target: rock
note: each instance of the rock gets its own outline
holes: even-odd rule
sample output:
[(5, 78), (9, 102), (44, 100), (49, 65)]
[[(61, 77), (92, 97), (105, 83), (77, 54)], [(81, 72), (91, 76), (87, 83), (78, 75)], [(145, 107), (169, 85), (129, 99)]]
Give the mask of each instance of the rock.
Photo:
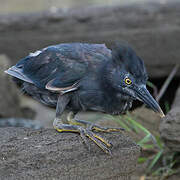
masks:
[(162, 139), (163, 139), (166, 146), (167, 147), (169, 148), (169, 151), (174, 152), (180, 152), (180, 87), (179, 87), (176, 93), (175, 99), (171, 109), (163, 119), (161, 122), (160, 127), (160, 132)]
[(21, 110), (19, 97), (19, 93), (15, 84), (12, 80), (11, 77), (4, 73), (4, 71), (10, 67), (10, 60), (4, 55), (0, 55), (0, 93), (0, 117), (18, 117), (22, 116)]
[(102, 136), (113, 143), (112, 152), (112, 156), (106, 154), (92, 142), (90, 144), (91, 148), (91, 152), (89, 152), (83, 143), (79, 135), (75, 133), (59, 133), (52, 129), (33, 130), (22, 128), (1, 128), (0, 133), (0, 175), (1, 179), (6, 179), (10, 180), (19, 179), (17, 180), (26, 179), (30, 180), (36, 179), (41, 180), (47, 179), (62, 180), (66, 179), (70, 180), (79, 179), (77, 180), (92, 179), (96, 180), (103, 179), (114, 179), (125, 180), (130, 179), (131, 174), (136, 170), (137, 159), (140, 153), (140, 147), (135, 144), (132, 140), (120, 133), (104, 133)]
[[(151, 77), (163, 77), (168, 75), (174, 66), (174, 64), (179, 64), (180, 50), (180, 2), (177, 0), (167, 0), (163, 2), (159, 1), (147, 1), (143, 3), (139, 3), (122, 6), (87, 7), (83, 8), (64, 9), (60, 9), (55, 12), (44, 12), (32, 14), (5, 15), (0, 17), (0, 51), (8, 55), (12, 60), (14, 64), (16, 62), (21, 58), (28, 55), (29, 53), (52, 44), (55, 44), (67, 42), (82, 42), (105, 43), (110, 47), (114, 41), (121, 40), (128, 41), (135, 49), (140, 57), (144, 59), (148, 72)], [(180, 71), (176, 74), (180, 76)]]

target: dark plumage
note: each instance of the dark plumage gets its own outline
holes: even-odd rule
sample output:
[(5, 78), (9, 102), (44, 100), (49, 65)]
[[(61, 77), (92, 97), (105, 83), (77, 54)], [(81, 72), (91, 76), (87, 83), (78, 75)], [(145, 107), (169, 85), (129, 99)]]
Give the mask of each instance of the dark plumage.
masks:
[[(133, 100), (138, 99), (150, 106), (153, 110), (159, 112), (163, 115), (162, 111), (159, 106), (146, 89), (147, 73), (143, 62), (128, 45), (117, 44), (113, 47), (112, 51), (102, 44), (69, 43), (71, 44), (61, 44), (48, 47), (30, 54), (8, 70), (5, 72), (21, 80), (23, 86), (26, 92), (38, 100), (48, 105), (56, 107), (59, 98), (59, 105), (57, 108), (57, 112), (56, 117), (63, 113), (65, 108), (73, 111), (74, 112), (92, 110), (113, 114), (119, 114), (128, 110), (131, 106)], [(57, 129), (62, 129), (58, 127)]]

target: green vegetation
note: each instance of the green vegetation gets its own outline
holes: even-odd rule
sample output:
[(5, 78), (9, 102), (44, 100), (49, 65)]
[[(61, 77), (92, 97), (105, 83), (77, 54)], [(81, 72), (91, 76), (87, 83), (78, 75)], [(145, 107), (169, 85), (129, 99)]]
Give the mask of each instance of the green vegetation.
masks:
[[(162, 180), (173, 174), (175, 174), (177, 171), (173, 169), (176, 164), (177, 164), (177, 160), (175, 160), (176, 154), (177, 153), (167, 154), (165, 152), (165, 148), (163, 143), (159, 136), (153, 136), (150, 131), (146, 129), (146, 128), (136, 121), (135, 117), (134, 117), (129, 113), (125, 114), (127, 115), (121, 116), (114, 116), (108, 115), (108, 118), (112, 119), (118, 123), (121, 124), (119, 125), (127, 130), (125, 131), (131, 132), (137, 134), (144, 134), (144, 137), (136, 142), (137, 144), (141, 146), (144, 151), (152, 151), (151, 155), (143, 157), (144, 156), (139, 157), (138, 162), (139, 163), (143, 163), (147, 162), (148, 166), (147, 165), (146, 175), (155, 176), (160, 176), (159, 178)], [(152, 155), (153, 152), (153, 157)]]

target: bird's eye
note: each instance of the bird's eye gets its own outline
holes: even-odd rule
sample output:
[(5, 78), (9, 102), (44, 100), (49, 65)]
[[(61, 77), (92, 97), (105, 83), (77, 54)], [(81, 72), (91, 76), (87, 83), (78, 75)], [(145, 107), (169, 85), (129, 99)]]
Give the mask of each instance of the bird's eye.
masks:
[(127, 85), (131, 85), (132, 83), (132, 82), (129, 78), (125, 78), (125, 82)]

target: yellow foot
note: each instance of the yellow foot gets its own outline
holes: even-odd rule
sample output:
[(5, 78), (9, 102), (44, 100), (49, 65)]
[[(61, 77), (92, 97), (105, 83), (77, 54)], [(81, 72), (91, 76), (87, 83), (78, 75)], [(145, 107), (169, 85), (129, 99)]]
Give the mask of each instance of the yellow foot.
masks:
[(87, 143), (87, 138), (89, 138), (91, 140), (98, 146), (106, 153), (111, 154), (111, 152), (109, 148), (111, 147), (111, 144), (106, 140), (100, 136), (96, 134), (92, 131), (101, 132), (108, 132), (106, 133), (113, 132), (120, 132), (125, 130), (122, 128), (108, 128), (99, 126), (92, 123), (81, 120), (72, 119), (71, 115), (70, 117), (69, 115), (68, 122), (70, 124), (63, 124), (57, 119), (56, 118), (53, 124), (55, 129), (59, 132), (74, 132), (79, 133), (83, 141), (87, 146), (90, 151), (90, 146), (88, 142)]
[(101, 125), (97, 125), (93, 123), (81, 120), (74, 119), (72, 120), (73, 119), (69, 120), (69, 124), (74, 124), (82, 126), (92, 131), (103, 132), (108, 132), (106, 133), (111, 132), (121, 132), (126, 130), (123, 128), (118, 128), (110, 127), (110, 128), (99, 126)]
[(87, 141), (87, 137), (88, 138), (91, 140), (98, 146), (106, 153), (111, 154), (111, 152), (109, 148), (111, 147), (111, 144), (106, 140), (98, 135), (97, 135), (91, 130), (87, 128), (84, 128), (80, 126), (75, 125), (63, 124), (57, 124), (53, 127), (59, 132), (74, 132), (79, 133), (83, 141), (87, 146), (90, 151), (90, 145)]
[(108, 141), (101, 137), (102, 136), (97, 135), (90, 130), (89, 129), (81, 128), (80, 129), (80, 133), (81, 137), (86, 145), (87, 145), (89, 150), (90, 150), (90, 148), (89, 144), (86, 139), (87, 136), (90, 140), (91, 140), (98, 146), (106, 153), (111, 155), (111, 152), (109, 148), (111, 147), (111, 145)]
[(92, 126), (90, 126), (90, 129), (94, 130), (98, 132), (108, 132), (106, 133), (111, 132), (118, 132), (125, 131), (125, 129), (123, 128), (111, 128), (103, 127), (96, 125), (92, 124)]

